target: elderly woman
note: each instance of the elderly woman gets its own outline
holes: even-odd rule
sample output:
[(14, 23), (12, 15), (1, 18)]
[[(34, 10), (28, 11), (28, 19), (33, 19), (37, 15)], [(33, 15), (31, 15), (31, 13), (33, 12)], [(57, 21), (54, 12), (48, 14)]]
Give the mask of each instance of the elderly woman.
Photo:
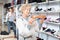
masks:
[[(21, 6), (21, 10), (22, 14), (17, 20), (16, 22), (16, 26), (18, 30), (19, 35), (18, 36), (18, 40), (23, 40), (23, 38), (28, 37), (32, 35), (31, 31), (28, 29), (29, 21), (28, 23), (28, 18), (31, 6), (32, 5), (25, 4)], [(29, 40), (29, 39), (28, 38), (28, 40)]]
[[(25, 5), (22, 5), (20, 10), (22, 13), (20, 14), (22, 14), (16, 21), (16, 26), (18, 30), (19, 34), (18, 36), (18, 40), (23, 40), (23, 37), (28, 37), (33, 35), (34, 38), (35, 36), (34, 35), (36, 30), (38, 32), (39, 31), (38, 27), (38, 23), (35, 21), (37, 17), (38, 19), (39, 17), (39, 16), (35, 16), (33, 15), (29, 21), (28, 18), (30, 13), (31, 5), (27, 4), (23, 4)], [(30, 39), (31, 40), (36, 40), (35, 37), (34, 39)], [(42, 17), (40, 17), (40, 18), (41, 18)], [(29, 27), (29, 25), (30, 25), (30, 26)], [(28, 39), (28, 40), (29, 40), (29, 39)]]

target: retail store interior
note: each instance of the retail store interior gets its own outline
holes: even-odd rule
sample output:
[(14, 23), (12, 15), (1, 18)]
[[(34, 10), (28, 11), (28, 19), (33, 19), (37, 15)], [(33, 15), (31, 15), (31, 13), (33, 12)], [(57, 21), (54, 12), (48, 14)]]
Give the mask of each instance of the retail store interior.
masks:
[(0, 40), (60, 40), (60, 0), (0, 0)]

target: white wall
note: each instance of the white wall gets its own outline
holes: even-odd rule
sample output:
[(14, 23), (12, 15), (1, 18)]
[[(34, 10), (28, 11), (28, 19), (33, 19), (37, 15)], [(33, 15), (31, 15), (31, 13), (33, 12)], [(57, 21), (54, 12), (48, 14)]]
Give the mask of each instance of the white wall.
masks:
[(11, 3), (13, 1), (11, 0), (0, 0), (0, 3)]
[(6, 3), (8, 1), (6, 0), (0, 0), (0, 3)]
[(11, 0), (7, 0), (7, 3), (11, 3), (13, 1)]

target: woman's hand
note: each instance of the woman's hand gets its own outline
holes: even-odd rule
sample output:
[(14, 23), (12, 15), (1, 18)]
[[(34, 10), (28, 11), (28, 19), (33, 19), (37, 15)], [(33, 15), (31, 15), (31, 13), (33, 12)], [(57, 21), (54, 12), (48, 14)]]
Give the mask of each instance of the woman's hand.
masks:
[(34, 19), (32, 17), (29, 21), (29, 23), (31, 26), (34, 21)]
[(32, 25), (32, 24), (35, 20), (36, 19), (36, 15), (32, 15), (32, 16), (29, 21), (29, 24)]

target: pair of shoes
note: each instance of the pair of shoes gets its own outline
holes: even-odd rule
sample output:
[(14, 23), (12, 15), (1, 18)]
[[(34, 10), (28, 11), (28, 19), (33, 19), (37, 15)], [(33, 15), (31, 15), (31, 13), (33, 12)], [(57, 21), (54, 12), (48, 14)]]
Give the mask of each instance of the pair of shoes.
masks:
[(3, 31), (2, 30), (1, 35), (9, 35), (9, 33), (5, 31)]
[(36, 12), (37, 11), (41, 11), (42, 9), (43, 8), (39, 9), (37, 8)]
[(52, 29), (48, 29), (44, 32), (51, 32), (49, 33), (54, 34), (56, 31), (54, 29), (50, 30)]

